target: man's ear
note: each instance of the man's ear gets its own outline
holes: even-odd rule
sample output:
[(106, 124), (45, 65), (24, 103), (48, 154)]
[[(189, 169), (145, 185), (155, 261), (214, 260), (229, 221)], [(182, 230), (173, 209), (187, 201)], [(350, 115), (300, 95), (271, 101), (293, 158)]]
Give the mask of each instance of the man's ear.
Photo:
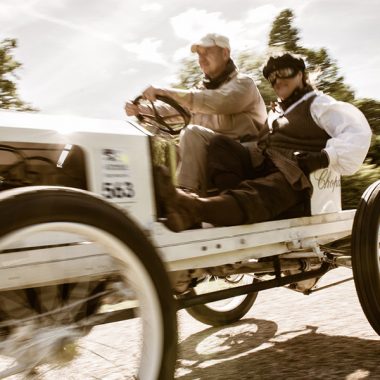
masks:
[(230, 50), (227, 48), (223, 48), (223, 57), (225, 61), (228, 61), (230, 58)]

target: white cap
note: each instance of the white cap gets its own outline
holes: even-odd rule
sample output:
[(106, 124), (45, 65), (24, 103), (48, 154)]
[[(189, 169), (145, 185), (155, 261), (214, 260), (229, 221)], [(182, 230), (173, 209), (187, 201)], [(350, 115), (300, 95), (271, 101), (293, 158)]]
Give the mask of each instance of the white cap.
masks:
[(214, 33), (209, 33), (196, 42), (191, 45), (191, 52), (195, 53), (197, 50), (197, 46), (206, 47), (218, 46), (222, 48), (226, 48), (230, 50), (230, 46), (228, 38), (222, 35)]

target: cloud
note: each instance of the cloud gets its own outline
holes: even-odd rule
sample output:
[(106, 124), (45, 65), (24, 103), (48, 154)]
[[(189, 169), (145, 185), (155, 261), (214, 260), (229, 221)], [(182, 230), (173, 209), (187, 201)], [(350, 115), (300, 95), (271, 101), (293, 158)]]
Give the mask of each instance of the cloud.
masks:
[(190, 52), (190, 44), (187, 45), (177, 49), (173, 54), (172, 58), (174, 62), (179, 62), (185, 58), (186, 58), (189, 56)]
[(141, 4), (140, 10), (144, 12), (154, 12), (161, 11), (162, 9), (162, 4), (156, 3), (146, 3), (142, 5)]
[[(126, 52), (136, 54), (136, 59), (143, 61), (160, 64), (164, 64), (165, 62), (164, 56), (159, 51), (163, 42), (156, 38), (145, 38), (140, 42), (129, 42), (125, 43), (123, 40), (126, 33), (119, 30), (112, 31), (110, 28), (102, 28), (108, 30), (103, 32), (101, 28), (83, 24), (56, 17), (52, 15), (41, 12), (33, 8), (31, 4), (27, 3), (24, 10), (27, 11), (28, 15), (40, 20), (41, 20), (69, 29), (80, 34), (76, 36), (76, 40), (80, 40), (86, 47), (94, 46), (93, 53), (97, 55), (97, 49), (95, 49), (99, 41), (106, 43), (108, 46), (112, 45), (126, 51)], [(154, 9), (154, 3), (150, 3), (151, 9)], [(90, 62), (94, 57), (88, 57), (87, 58)], [(103, 21), (107, 26), (107, 18)]]
[(66, 111), (91, 115), (107, 115), (123, 109), (120, 100), (136, 94), (148, 83), (161, 85), (175, 82), (175, 74), (179, 71), (181, 58), (190, 56), (190, 43), (212, 30), (226, 35), (231, 39), (232, 54), (248, 49), (260, 53), (266, 49), (270, 27), (274, 19), (283, 8), (292, 8), (295, 13), (295, 26), (299, 27), (302, 46), (327, 47), (332, 57), (336, 58), (348, 83), (353, 83), (360, 95), (378, 97), (377, 82), (379, 62), (372, 59), (380, 56), (378, 40), (379, 30), (376, 26), (379, 5), (372, 0), (331, 2), (327, 0), (287, 1), (260, 0), (250, 3), (243, 0), (211, 2), (196, 0), (181, 1), (163, 0), (144, 0), (140, 2), (113, 0), (94, 0), (89, 3), (72, 0), (0, 0), (0, 36), (17, 38), (19, 45), (15, 52), (16, 58), (23, 64), (19, 89), (21, 97), (45, 111)]
[(272, 23), (273, 19), (277, 16), (279, 12), (279, 8), (274, 6), (273, 4), (269, 4), (265, 5), (248, 10), (247, 15), (245, 19), (245, 23), (251, 25), (260, 24), (258, 25), (263, 24), (267, 25)]
[(270, 25), (273, 19), (279, 13), (279, 8), (270, 3), (256, 8), (248, 9), (245, 17), (238, 20), (227, 20), (227, 15), (220, 12), (208, 12), (202, 9), (191, 8), (171, 18), (170, 23), (173, 29), (175, 35), (187, 42), (189, 46), (185, 48), (181, 46), (173, 55), (174, 59), (178, 61), (189, 55), (189, 47), (191, 42), (198, 39), (205, 34), (211, 32), (215, 32), (223, 34), (229, 37), (232, 47), (232, 51), (249, 49), (262, 50), (266, 47), (268, 34)]
[(240, 22), (236, 21), (228, 21), (224, 19), (221, 12), (208, 12), (205, 10), (191, 8), (171, 18), (170, 23), (174, 31), (175, 35), (190, 42), (199, 38), (203, 35), (209, 32), (215, 32), (227, 35), (235, 34), (240, 28)]
[(153, 38), (144, 38), (141, 42), (137, 43), (136, 42), (128, 43), (123, 44), (123, 48), (128, 51), (135, 54), (136, 54), (138, 60), (156, 63), (166, 65), (166, 60), (163, 55), (163, 54), (158, 51), (162, 44), (162, 40), (160, 40)]
[[(40, 0), (2, 0), (0, 3), (0, 23), (2, 26), (0, 33), (0, 36), (8, 37), (13, 34), (13, 31), (16, 30), (24, 25), (27, 25), (35, 19), (32, 9), (40, 5)], [(63, 0), (58, 0), (53, 2), (49, 2), (44, 8), (49, 9), (59, 8), (63, 6)]]
[(137, 68), (131, 67), (121, 71), (121, 74), (124, 75), (134, 75), (138, 73), (140, 71)]

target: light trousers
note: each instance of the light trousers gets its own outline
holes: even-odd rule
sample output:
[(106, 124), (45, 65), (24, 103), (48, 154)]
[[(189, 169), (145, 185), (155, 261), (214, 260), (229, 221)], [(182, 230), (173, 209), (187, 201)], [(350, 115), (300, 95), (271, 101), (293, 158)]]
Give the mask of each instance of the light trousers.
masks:
[(177, 172), (177, 176), (178, 186), (190, 189), (202, 196), (206, 194), (208, 186), (207, 159), (207, 150), (210, 140), (216, 135), (215, 132), (207, 128), (197, 125), (189, 125), (181, 131), (179, 144), (181, 157)]

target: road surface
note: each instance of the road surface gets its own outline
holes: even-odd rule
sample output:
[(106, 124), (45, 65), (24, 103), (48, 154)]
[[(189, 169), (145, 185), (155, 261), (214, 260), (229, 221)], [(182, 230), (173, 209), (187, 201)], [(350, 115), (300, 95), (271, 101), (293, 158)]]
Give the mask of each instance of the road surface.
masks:
[[(181, 380), (274, 380), (343, 379), (347, 380), (368, 379), (380, 379), (380, 337), (374, 332), (363, 314), (356, 295), (353, 280), (336, 286), (316, 292), (308, 296), (283, 288), (272, 289), (261, 292), (251, 310), (240, 322), (224, 327), (212, 328), (195, 320), (184, 309), (178, 313), (179, 327), (179, 340), (176, 379)], [(75, 359), (63, 366), (40, 366), (37, 373), (27, 379), (42, 379), (86, 380), (93, 379), (110, 380), (133, 379), (132, 375), (138, 366), (141, 326), (139, 318), (96, 327), (86, 336), (75, 344), (72, 349)], [(334, 279), (341, 279), (351, 276), (351, 270), (342, 268), (329, 272), (323, 279), (324, 284)], [(0, 357), (0, 370), (10, 363)], [(12, 380), (25, 379), (24, 375), (18, 375), (8, 378)]]
[[(179, 314), (179, 329), (180, 339), (176, 378), (182, 380), (216, 380), (222, 379), (235, 380), (253, 379), (257, 380), (290, 379), (348, 379), (380, 379), (380, 338), (369, 325), (362, 311), (356, 295), (353, 280), (339, 285), (319, 291), (307, 296), (284, 288), (277, 288), (261, 292), (249, 313), (239, 322), (229, 326), (220, 328), (211, 328), (193, 319), (184, 311)], [(323, 279), (322, 283), (351, 276), (351, 270), (342, 268), (330, 272)]]

